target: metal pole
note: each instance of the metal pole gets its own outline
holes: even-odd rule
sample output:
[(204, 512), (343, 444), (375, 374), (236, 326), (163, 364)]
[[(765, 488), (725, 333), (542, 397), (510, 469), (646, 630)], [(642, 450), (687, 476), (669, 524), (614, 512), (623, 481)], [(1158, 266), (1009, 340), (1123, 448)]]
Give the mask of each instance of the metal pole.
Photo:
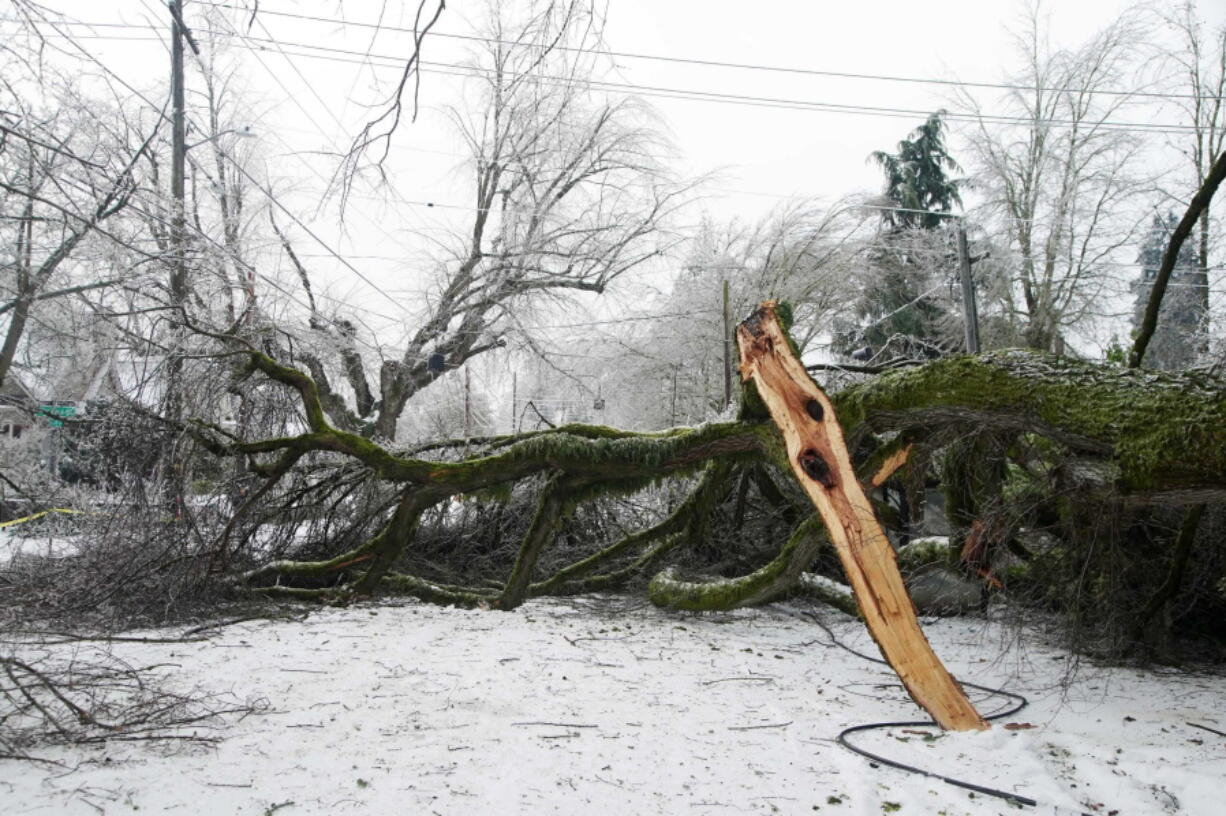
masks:
[(957, 231), (958, 251), (965, 323), (966, 346), (969, 353), (976, 354), (980, 349), (977, 312), (966, 233), (964, 223), (959, 221)]
[(723, 406), (726, 410), (732, 399), (732, 345), (729, 284), (725, 278), (722, 283), (723, 340), (724, 350), (724, 397)]
[(672, 384), (672, 392), (670, 408), (670, 427), (676, 426), (677, 385), (679, 366), (675, 364), (672, 367), (673, 371)]

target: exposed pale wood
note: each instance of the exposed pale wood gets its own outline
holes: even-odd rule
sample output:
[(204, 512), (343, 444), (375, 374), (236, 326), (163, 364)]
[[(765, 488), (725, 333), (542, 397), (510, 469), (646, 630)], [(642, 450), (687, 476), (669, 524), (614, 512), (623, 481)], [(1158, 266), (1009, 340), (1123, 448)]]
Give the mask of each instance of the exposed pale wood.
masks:
[(913, 448), (913, 444), (909, 444), (890, 454), (881, 465), (871, 480), (871, 486), (875, 488), (879, 487), (883, 484), (901, 467), (906, 463)]
[(977, 519), (972, 522), (960, 554), (960, 559), (964, 566), (973, 571), (985, 581), (991, 587), (998, 590), (1003, 589), (1003, 584), (988, 568), (989, 546), (996, 536), (991, 525), (981, 520)]
[(839, 555), (870, 633), (916, 703), (926, 710), (941, 727), (952, 730), (984, 729), (988, 726), (933, 651), (919, 625), (914, 606), (906, 590), (893, 551), (855, 475), (847, 448), (830, 400), (811, 379), (795, 355), (775, 314), (775, 303), (768, 301), (737, 328), (743, 380), (751, 380), (782, 433), (794, 474), (818, 510)]

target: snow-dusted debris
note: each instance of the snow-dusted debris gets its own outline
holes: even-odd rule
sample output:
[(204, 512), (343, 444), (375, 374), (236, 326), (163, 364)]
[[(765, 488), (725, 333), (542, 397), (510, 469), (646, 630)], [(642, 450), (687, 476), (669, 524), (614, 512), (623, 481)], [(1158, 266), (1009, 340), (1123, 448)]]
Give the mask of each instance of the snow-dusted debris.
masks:
[[(920, 716), (889, 671), (829, 644), (826, 634), (787, 606), (702, 616), (671, 615), (627, 598), (532, 601), (513, 613), (452, 609), (414, 603), (317, 610), (302, 622), (249, 622), (218, 629), (210, 641), (194, 643), (115, 643), (114, 654), (134, 665), (157, 665), (163, 680), (271, 703), (270, 712), (230, 721), (215, 746), (128, 742), (40, 751), (75, 770), (0, 760), (0, 798), (4, 813), (85, 814), (131, 812), (329, 814), (333, 813), (716, 814), (739, 813), (974, 814), (1019, 812), (1006, 802), (971, 796), (942, 782), (871, 765), (831, 741), (847, 725)], [(938, 655), (962, 679), (1027, 694), (1033, 704), (1013, 721), (1034, 726), (954, 735), (920, 727), (857, 735), (858, 744), (905, 762), (1035, 798), (1045, 807), (1118, 814), (1218, 813), (1226, 769), (1226, 740), (1187, 722), (1226, 731), (1226, 681), (1218, 677), (1085, 668), (1068, 684), (1064, 655), (982, 621), (953, 619), (925, 624)], [(873, 651), (860, 623), (829, 614), (836, 634), (858, 649)], [(987, 714), (1005, 702), (976, 693), (976, 704)]]

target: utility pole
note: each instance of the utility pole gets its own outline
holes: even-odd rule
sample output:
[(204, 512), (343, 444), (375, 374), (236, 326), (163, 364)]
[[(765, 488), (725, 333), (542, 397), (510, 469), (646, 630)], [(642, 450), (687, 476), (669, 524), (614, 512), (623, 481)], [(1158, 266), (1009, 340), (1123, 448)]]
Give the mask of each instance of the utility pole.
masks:
[(959, 218), (957, 232), (958, 252), (960, 267), (961, 286), (964, 311), (966, 347), (969, 353), (976, 354), (980, 351), (977, 310), (973, 285), (967, 239), (964, 222)]
[[(185, 186), (186, 144), (183, 29), (182, 22), (182, 0), (168, 0), (171, 19), (171, 84), (172, 98), (171, 217), (170, 232), (171, 268), (169, 282), (172, 306), (181, 309), (185, 307), (188, 295), (185, 250), (185, 235), (186, 215)], [(178, 420), (182, 411), (181, 378), (182, 361), (177, 348), (182, 331), (180, 327), (172, 344), (167, 368), (166, 405), (169, 418)]]
[(675, 363), (672, 367), (672, 391), (670, 407), (670, 427), (676, 426), (677, 385), (678, 381), (679, 365)]
[(464, 370), (464, 433), (465, 439), (471, 436), (471, 418), (470, 395), (470, 370), (469, 366), (465, 365)]
[(182, 19), (182, 0), (169, 0), (171, 16), (172, 155), (171, 178), (172, 212), (171, 225), (172, 269), (170, 283), (172, 295), (177, 305), (186, 300), (186, 267), (184, 255), (185, 233), (185, 178), (186, 144), (184, 61), (183, 32), (180, 23)]
[(729, 285), (728, 280), (724, 279), (722, 283), (723, 344), (724, 348), (724, 393), (723, 408), (727, 409), (732, 400), (732, 334), (730, 308)]

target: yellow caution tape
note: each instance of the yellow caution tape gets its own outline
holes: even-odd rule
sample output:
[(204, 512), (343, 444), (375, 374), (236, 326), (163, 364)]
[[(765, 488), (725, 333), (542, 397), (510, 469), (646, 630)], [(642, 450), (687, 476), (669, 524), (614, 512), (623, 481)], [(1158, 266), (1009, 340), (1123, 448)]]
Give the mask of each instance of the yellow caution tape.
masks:
[(53, 508), (36, 513), (20, 518), (0, 523), (0, 529), (32, 521), (42, 517), (50, 513), (81, 514), (85, 512), (79, 510), (64, 508)]

